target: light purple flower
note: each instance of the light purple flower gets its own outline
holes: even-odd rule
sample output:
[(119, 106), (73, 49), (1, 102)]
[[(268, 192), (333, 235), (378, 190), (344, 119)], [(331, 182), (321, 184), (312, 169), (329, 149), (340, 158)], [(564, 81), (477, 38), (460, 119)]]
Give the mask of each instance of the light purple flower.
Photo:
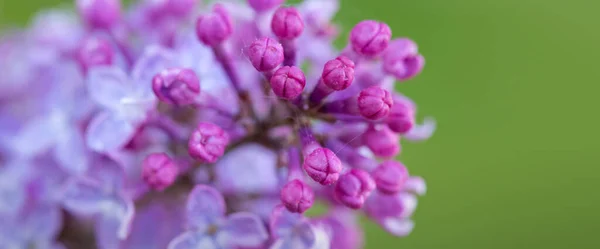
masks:
[(259, 217), (253, 214), (240, 212), (225, 216), (225, 204), (222, 196), (216, 189), (203, 185), (197, 185), (189, 195), (186, 207), (186, 214), (189, 230), (178, 236), (169, 243), (168, 248), (173, 249), (203, 248), (210, 249), (234, 249), (240, 247), (257, 247), (266, 242), (268, 235), (266, 230)]
[(161, 70), (169, 67), (172, 63), (173, 56), (171, 52), (157, 47), (149, 47), (133, 68), (130, 77), (118, 67), (98, 67), (90, 71), (86, 82), (89, 94), (94, 102), (98, 104), (103, 110), (92, 119), (86, 131), (86, 143), (92, 150), (103, 152), (117, 150), (126, 144), (132, 137), (136, 129), (145, 119), (150, 110), (156, 105), (156, 99), (150, 86), (152, 77)]
[(274, 209), (270, 219), (270, 228), (272, 236), (275, 240), (269, 249), (322, 249), (329, 248), (329, 239), (325, 232), (322, 228), (314, 226), (307, 218), (300, 214), (290, 212), (283, 206), (279, 206)]
[(412, 214), (413, 214), (417, 204), (417, 200), (415, 196), (407, 193), (400, 193), (393, 195), (387, 195), (374, 192), (367, 201), (364, 208), (367, 215), (381, 225), (382, 227), (393, 235), (398, 236), (406, 236), (413, 230), (414, 224), (411, 218)]

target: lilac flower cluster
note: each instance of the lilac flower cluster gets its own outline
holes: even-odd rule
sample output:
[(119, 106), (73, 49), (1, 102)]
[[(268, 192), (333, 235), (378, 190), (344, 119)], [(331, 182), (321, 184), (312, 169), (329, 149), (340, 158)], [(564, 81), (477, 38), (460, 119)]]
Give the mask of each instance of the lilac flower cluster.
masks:
[[(75, 0), (77, 14), (57, 9), (40, 12), (26, 30), (14, 30), (1, 38), (0, 47), (0, 183), (0, 248), (4, 248), (209, 249), (317, 249), (324, 248), (351, 249), (363, 247), (362, 233), (356, 219), (362, 213), (395, 236), (407, 236), (414, 226), (411, 218), (417, 202), (416, 197), (425, 194), (425, 180), (410, 174), (405, 165), (393, 159), (401, 153), (399, 138), (415, 141), (428, 139), (436, 128), (433, 119), (416, 123), (416, 105), (407, 97), (394, 91), (396, 81), (405, 81), (419, 74), (425, 62), (413, 40), (393, 37), (389, 25), (368, 19), (353, 26), (346, 48), (339, 51), (332, 45), (338, 29), (331, 21), (339, 6), (339, 0), (307, 0), (295, 6), (283, 5), (283, 0), (233, 0), (216, 2), (195, 0), (139, 0), (126, 10), (120, 0)], [(317, 202), (323, 203), (328, 212), (315, 216), (304, 215)]]

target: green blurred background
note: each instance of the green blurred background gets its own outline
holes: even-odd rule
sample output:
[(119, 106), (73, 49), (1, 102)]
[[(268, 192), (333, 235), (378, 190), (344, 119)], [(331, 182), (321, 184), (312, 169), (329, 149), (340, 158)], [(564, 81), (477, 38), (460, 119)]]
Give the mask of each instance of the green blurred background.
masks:
[[(600, 43), (600, 0), (379, 0), (342, 0), (342, 9), (336, 18), (346, 31), (361, 19), (372, 18), (389, 22), (395, 36), (407, 36), (417, 41), (428, 63), (420, 77), (399, 86), (399, 90), (414, 98), (419, 103), (419, 114), (436, 116), (440, 128), (430, 142), (414, 144), (405, 143), (402, 158), (414, 174), (424, 176), (428, 183), (428, 194), (421, 198), (416, 216), (416, 230), (407, 238), (395, 239), (371, 224), (367, 225), (367, 248), (447, 249), (538, 248), (554, 249), (571, 248), (600, 248), (600, 179), (598, 106)], [(23, 25), (38, 8), (56, 6), (61, 0), (0, 0), (0, 23)]]

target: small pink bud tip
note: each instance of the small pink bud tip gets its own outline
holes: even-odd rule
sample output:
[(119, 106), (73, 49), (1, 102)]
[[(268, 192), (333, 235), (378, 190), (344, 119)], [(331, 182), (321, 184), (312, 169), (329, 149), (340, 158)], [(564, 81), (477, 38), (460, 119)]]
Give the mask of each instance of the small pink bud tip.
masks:
[(422, 71), (425, 62), (423, 56), (418, 53), (418, 47), (415, 42), (407, 38), (399, 38), (390, 42), (389, 47), (382, 53), (383, 70), (387, 73), (395, 77), (399, 80), (407, 80), (417, 75)]
[(357, 24), (352, 30), (350, 36), (350, 40), (352, 48), (356, 53), (367, 56), (375, 56), (382, 52), (386, 49), (391, 38), (391, 30), (388, 25), (382, 22), (375, 21), (371, 20), (366, 20)]
[(177, 176), (178, 172), (178, 167), (174, 161), (165, 153), (154, 153), (149, 155), (143, 160), (142, 165), (142, 177), (145, 183), (149, 185), (153, 189), (161, 191), (171, 185), (175, 180)]
[(312, 188), (300, 180), (298, 179), (294, 179), (286, 184), (281, 190), (280, 197), (282, 202), (289, 211), (295, 213), (303, 213), (310, 208), (313, 204), (315, 196)]
[(328, 61), (325, 65), (322, 74), (323, 83), (330, 88), (334, 90), (339, 91), (346, 89), (350, 86), (354, 79), (354, 71), (355, 65), (353, 61), (348, 58), (344, 56), (340, 56), (335, 59)]
[(78, 10), (80, 14), (84, 20), (90, 27), (95, 28), (104, 29), (108, 29), (112, 27), (119, 21), (121, 13), (121, 0), (76, 0), (76, 5)]
[(286, 39), (290, 40), (299, 37), (303, 31), (304, 27), (303, 19), (300, 14), (295, 8), (291, 7), (280, 7), (274, 14), (271, 24), (272, 31), (278, 38), (282, 39)]
[(93, 37), (88, 37), (83, 41), (76, 54), (76, 58), (79, 64), (84, 71), (96, 66), (107, 65), (112, 65), (114, 58), (114, 51), (109, 41), (101, 38)]
[(303, 72), (298, 67), (292, 66), (284, 66), (276, 70), (270, 80), (270, 85), (274, 92), (278, 97), (283, 98), (288, 100), (292, 100), (299, 96), (302, 92), (305, 86), (306, 82), (305, 76)]
[(166, 69), (157, 74), (152, 81), (152, 88), (156, 96), (162, 101), (171, 104), (180, 106), (193, 103), (195, 99), (200, 93), (200, 88), (199, 81), (194, 71), (190, 69), (173, 68), (171, 69)]
[(200, 41), (209, 46), (215, 46), (221, 43), (226, 40), (231, 36), (233, 32), (233, 28), (232, 21), (231, 17), (227, 10), (220, 4), (216, 4), (213, 8), (212, 13), (207, 14), (198, 18), (196, 24), (196, 33)]
[(229, 136), (225, 131), (215, 124), (205, 122), (201, 122), (192, 133), (188, 145), (189, 154), (195, 159), (203, 162), (212, 163), (216, 162), (224, 153), (226, 148), (229, 143)]
[(403, 134), (408, 132), (414, 127), (415, 123), (415, 107), (413, 102), (409, 99), (403, 96), (393, 96), (394, 103), (391, 108), (389, 114), (385, 119), (385, 122), (391, 130), (397, 133)]
[(387, 161), (380, 164), (376, 169), (372, 171), (372, 176), (376, 184), (378, 190), (382, 193), (391, 195), (400, 192), (409, 178), (408, 170), (402, 163), (394, 161)]
[(322, 185), (330, 185), (336, 182), (342, 169), (342, 164), (339, 158), (329, 149), (320, 147), (311, 152), (305, 159), (303, 165), (304, 169), (311, 178)]
[(351, 169), (349, 172), (341, 176), (335, 187), (334, 192), (336, 199), (348, 207), (354, 209), (358, 209), (362, 207), (366, 199), (376, 186), (374, 181), (371, 177), (366, 171), (358, 169)]
[(365, 89), (361, 91), (358, 97), (358, 107), (361, 114), (364, 117), (371, 120), (376, 120), (384, 118), (388, 115), (393, 104), (393, 100), (391, 95), (388, 91), (376, 86)]
[(248, 0), (249, 5), (257, 12), (263, 12), (276, 7), (277, 6), (281, 5), (285, 0)]
[(376, 156), (381, 157), (388, 158), (396, 156), (400, 151), (400, 146), (399, 142), (400, 138), (397, 134), (393, 133), (387, 126), (381, 126), (377, 128), (373, 127), (368, 128), (362, 136), (363, 142)]
[(425, 194), (427, 189), (426, 183), (424, 179), (421, 177), (416, 176), (412, 176), (408, 178), (408, 179), (405, 183), (405, 185), (403, 190), (407, 192), (413, 193), (421, 196)]
[(256, 40), (248, 47), (247, 52), (248, 57), (251, 63), (257, 71), (264, 72), (270, 71), (274, 69), (282, 63), (284, 59), (283, 49), (282, 45), (278, 42), (268, 37), (264, 37)]

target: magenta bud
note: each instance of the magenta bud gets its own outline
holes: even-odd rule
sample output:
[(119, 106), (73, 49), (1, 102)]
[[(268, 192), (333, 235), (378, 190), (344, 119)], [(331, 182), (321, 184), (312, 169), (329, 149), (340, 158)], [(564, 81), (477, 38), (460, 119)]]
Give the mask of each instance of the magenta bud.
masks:
[(249, 5), (257, 12), (263, 12), (276, 7), (277, 6), (281, 5), (285, 0), (248, 0)]
[(165, 153), (154, 153), (149, 155), (143, 160), (142, 165), (142, 178), (147, 185), (151, 188), (159, 191), (163, 190), (172, 184), (175, 180), (178, 174), (178, 167), (174, 161)]
[(358, 107), (361, 115), (366, 118), (372, 120), (376, 120), (384, 118), (388, 115), (393, 104), (393, 100), (391, 94), (386, 90), (376, 86), (365, 89), (361, 91), (358, 97)]
[(393, 133), (387, 126), (381, 126), (376, 129), (375, 127), (371, 127), (364, 132), (363, 137), (363, 142), (376, 156), (381, 157), (388, 158), (396, 156), (400, 151), (400, 146), (399, 142), (400, 138), (397, 134)]
[(193, 103), (200, 92), (200, 88), (199, 81), (194, 71), (190, 69), (173, 68), (171, 69), (166, 69), (157, 74), (152, 81), (152, 88), (156, 96), (162, 101), (171, 104), (180, 106)]
[(276, 70), (270, 80), (270, 84), (273, 91), (278, 97), (289, 100), (293, 100), (301, 94), (305, 86), (306, 82), (305, 76), (301, 69), (295, 66), (284, 66)]
[(382, 57), (384, 60), (393, 58), (394, 57), (404, 57), (413, 56), (418, 54), (418, 47), (416, 43), (410, 39), (406, 38), (398, 38), (389, 42), (387, 49), (383, 52)]
[(293, 7), (280, 7), (274, 14), (271, 24), (272, 31), (278, 38), (282, 39), (286, 39), (290, 40), (299, 37), (303, 31), (304, 25), (302, 18), (299, 12)]
[(322, 74), (323, 83), (328, 87), (334, 90), (338, 91), (346, 89), (350, 86), (354, 79), (354, 71), (355, 65), (353, 61), (348, 58), (344, 56), (340, 56), (335, 59), (328, 61), (325, 65)]
[(224, 153), (226, 148), (229, 143), (229, 135), (222, 129), (213, 123), (201, 122), (192, 133), (188, 143), (188, 150), (190, 155), (197, 160), (209, 163), (215, 163)]
[(76, 0), (76, 5), (78, 10), (80, 14), (84, 20), (90, 27), (95, 28), (104, 29), (108, 29), (112, 27), (119, 21), (121, 13), (121, 0)]
[(353, 209), (357, 209), (361, 208), (369, 194), (374, 190), (376, 186), (374, 181), (371, 177), (366, 171), (358, 169), (351, 169), (349, 172), (341, 176), (336, 184), (334, 192), (336, 199), (348, 207)]
[(389, 114), (385, 119), (385, 122), (391, 130), (397, 133), (403, 134), (408, 132), (414, 127), (415, 123), (415, 107), (413, 102), (409, 99), (401, 95), (397, 95), (392, 98), (394, 103), (391, 108)]
[(372, 171), (372, 176), (376, 184), (377, 188), (381, 193), (388, 194), (395, 194), (401, 191), (409, 178), (408, 170), (402, 163), (394, 161), (387, 161), (380, 164), (377, 168)]
[(420, 73), (424, 67), (425, 61), (423, 56), (419, 54), (405, 57), (392, 57), (389, 59), (383, 59), (383, 68), (385, 72), (393, 76), (397, 79), (403, 81), (412, 78)]
[(342, 169), (342, 164), (339, 158), (330, 149), (319, 147), (311, 152), (307, 157), (306, 155), (303, 165), (303, 167), (307, 174), (315, 181), (323, 185), (330, 185), (336, 182)]
[(313, 204), (315, 196), (312, 188), (299, 179), (294, 179), (286, 184), (281, 190), (280, 197), (282, 202), (290, 212), (297, 213), (303, 213), (310, 208)]
[(76, 58), (79, 64), (84, 71), (96, 66), (109, 65), (113, 64), (115, 53), (109, 41), (101, 38), (95, 37), (89, 37), (84, 39), (82, 43), (78, 49), (76, 53)]
[(375, 56), (384, 51), (387, 47), (391, 38), (391, 30), (386, 23), (370, 20), (365, 20), (357, 24), (352, 30), (350, 36), (350, 40), (352, 48), (356, 53), (367, 56)]
[(283, 48), (281, 44), (275, 40), (267, 37), (263, 37), (254, 41), (248, 48), (247, 51), (248, 58), (255, 69), (261, 72), (265, 72), (270, 71), (274, 69), (282, 63), (284, 59)]
[(216, 4), (213, 8), (213, 10), (211, 13), (201, 16), (197, 19), (196, 26), (196, 33), (200, 41), (209, 46), (215, 46), (221, 43), (226, 40), (232, 35), (233, 31), (233, 26), (231, 17), (227, 10), (220, 4)]

